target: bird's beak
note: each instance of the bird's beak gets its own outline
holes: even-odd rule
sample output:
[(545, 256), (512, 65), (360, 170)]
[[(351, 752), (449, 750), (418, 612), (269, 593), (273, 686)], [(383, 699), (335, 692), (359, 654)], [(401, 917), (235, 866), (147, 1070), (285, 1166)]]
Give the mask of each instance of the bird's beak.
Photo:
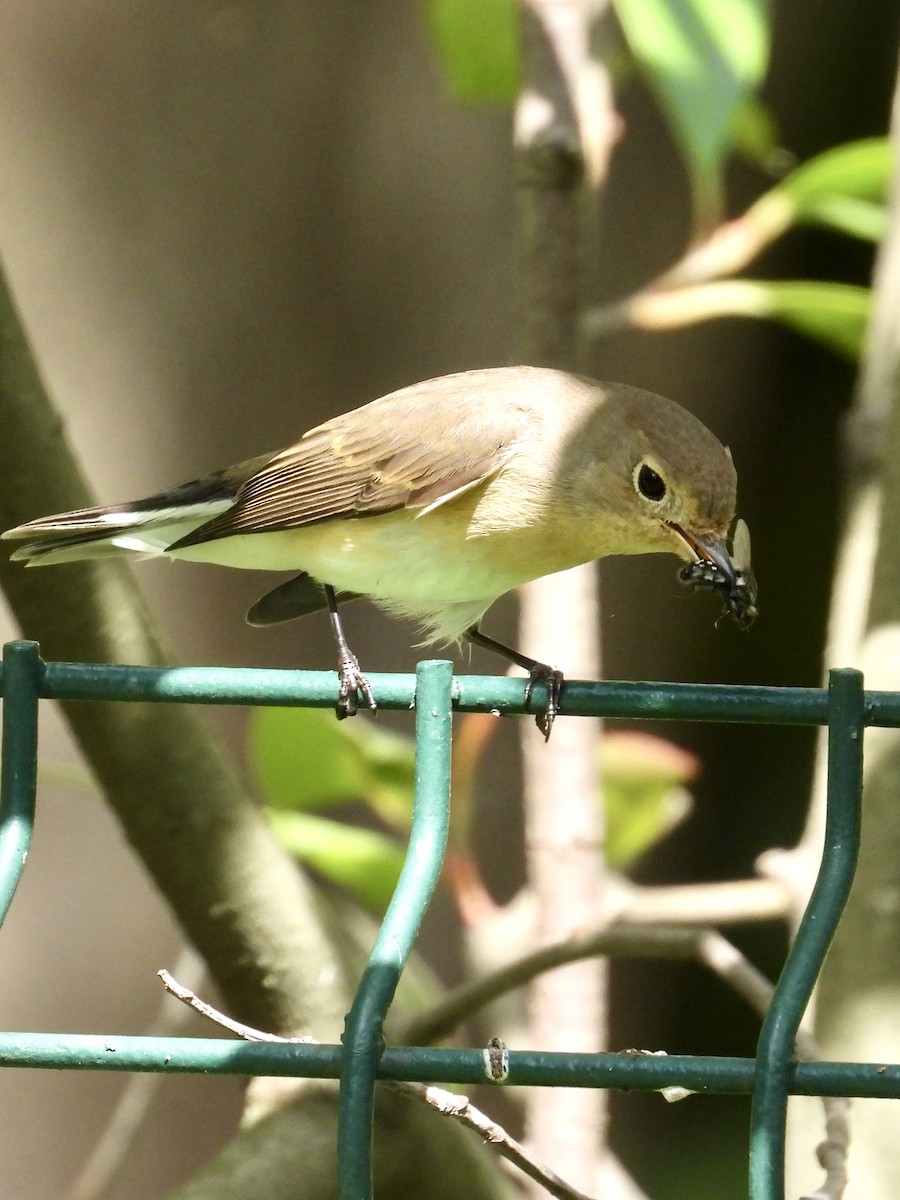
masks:
[(731, 558), (725, 538), (712, 534), (698, 534), (687, 531), (673, 522), (668, 524), (682, 541), (694, 559), (713, 563), (723, 574), (728, 583), (734, 585), (736, 581), (736, 568)]

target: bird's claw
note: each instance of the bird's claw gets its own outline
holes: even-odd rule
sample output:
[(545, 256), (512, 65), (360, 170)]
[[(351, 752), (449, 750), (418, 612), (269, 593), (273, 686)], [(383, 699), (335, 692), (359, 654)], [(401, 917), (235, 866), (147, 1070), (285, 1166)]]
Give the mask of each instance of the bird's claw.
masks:
[(543, 683), (547, 691), (547, 704), (544, 711), (535, 715), (535, 721), (546, 742), (550, 736), (555, 718), (559, 715), (562, 689), (565, 682), (563, 672), (546, 664), (536, 663), (530, 668), (528, 681), (525, 688), (525, 700), (526, 708), (530, 706), (535, 683)]
[(374, 712), (377, 706), (369, 681), (363, 672), (355, 655), (350, 654), (341, 657), (338, 670), (339, 680), (339, 695), (336, 711), (339, 720), (356, 715), (359, 708), (359, 697), (361, 693), (368, 708)]

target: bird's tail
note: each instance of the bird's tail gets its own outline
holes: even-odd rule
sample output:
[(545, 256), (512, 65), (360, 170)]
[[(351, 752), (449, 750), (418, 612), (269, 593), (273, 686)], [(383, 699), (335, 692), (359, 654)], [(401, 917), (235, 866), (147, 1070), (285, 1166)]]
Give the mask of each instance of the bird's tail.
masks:
[(168, 547), (229, 507), (234, 499), (230, 498), (188, 504), (173, 504), (157, 507), (148, 502), (105, 508), (91, 508), (45, 517), (3, 532), (2, 539), (22, 542), (11, 555), (12, 559), (25, 561), (28, 566), (52, 565), (87, 559), (124, 555), (149, 557), (164, 554)]
[(8, 530), (1, 535), (3, 539), (23, 542), (14, 551), (10, 558), (24, 561), (30, 566), (49, 565), (102, 557), (127, 555), (148, 557), (161, 555), (182, 538), (229, 509), (246, 480), (270, 460), (273, 455), (266, 455), (191, 481), (143, 499), (115, 506), (87, 508), (40, 518)]

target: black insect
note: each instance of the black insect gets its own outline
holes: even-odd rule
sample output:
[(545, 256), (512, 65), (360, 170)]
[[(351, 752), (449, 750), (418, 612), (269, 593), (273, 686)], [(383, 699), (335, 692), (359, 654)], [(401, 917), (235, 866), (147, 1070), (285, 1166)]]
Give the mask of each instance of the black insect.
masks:
[(696, 589), (712, 591), (721, 597), (724, 605), (722, 616), (730, 615), (741, 628), (748, 629), (758, 615), (757, 598), (757, 582), (750, 565), (750, 540), (748, 527), (742, 519), (737, 521), (733, 535), (731, 557), (734, 569), (733, 574), (728, 574), (718, 564), (705, 560), (695, 560), (680, 569), (678, 575), (681, 582)]

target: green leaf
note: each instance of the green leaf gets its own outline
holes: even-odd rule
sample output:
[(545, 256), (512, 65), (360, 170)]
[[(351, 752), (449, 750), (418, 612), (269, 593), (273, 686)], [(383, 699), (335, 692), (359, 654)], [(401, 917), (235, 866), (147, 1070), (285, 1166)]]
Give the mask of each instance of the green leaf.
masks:
[(834, 195), (821, 198), (817, 203), (808, 205), (803, 217), (809, 222), (822, 225), (852, 236), (877, 243), (883, 238), (887, 228), (887, 210), (884, 205), (848, 196)]
[(629, 732), (607, 734), (602, 741), (601, 768), (606, 817), (606, 857), (611, 865), (621, 868), (628, 865), (672, 830), (690, 812), (691, 798), (685, 787), (699, 772), (699, 762), (694, 756), (672, 743), (648, 734)]
[(519, 36), (519, 16), (516, 0), (427, 0), (427, 22), (448, 88), (457, 100), (464, 102), (512, 103), (519, 92), (522, 72)]
[(868, 289), (843, 284), (810, 282), (800, 282), (759, 284), (766, 315), (818, 340), (851, 360), (858, 359), (861, 355), (870, 311), (871, 295)]
[[(769, 57), (768, 0), (615, 0), (615, 9), (631, 49), (651, 83), (685, 157), (692, 179), (696, 204), (711, 211), (718, 201), (722, 164), (730, 139), (732, 126), (738, 106), (758, 85), (764, 76)], [(699, 213), (708, 220), (711, 214)]]
[(348, 734), (331, 711), (294, 708), (261, 708), (255, 711), (249, 726), (249, 757), (261, 794), (268, 805), (285, 809), (310, 809), (362, 798), (367, 778), (364, 756), (358, 741)]
[(291, 853), (334, 883), (344, 887), (371, 912), (380, 913), (384, 911), (394, 891), (404, 860), (404, 849), (385, 835), (372, 830), (348, 825), (306, 813), (274, 811), (269, 815), (276, 835)]
[(892, 151), (885, 138), (872, 138), (846, 144), (827, 151), (797, 168), (755, 202), (745, 214), (744, 221), (756, 229), (760, 245), (767, 244), (794, 223), (815, 223), (825, 225), (855, 236), (873, 240), (881, 236), (886, 225), (886, 195), (892, 168)]
[(781, 181), (772, 192), (790, 197), (798, 216), (815, 207), (826, 197), (839, 195), (880, 202), (884, 202), (892, 167), (892, 152), (887, 138), (870, 138), (842, 145), (829, 150), (804, 163)]
[(870, 309), (871, 295), (868, 289), (839, 283), (808, 281), (775, 282), (751, 280), (731, 280), (644, 294), (629, 305), (629, 320), (637, 326), (648, 329), (676, 328), (717, 317), (732, 315), (775, 319), (822, 342), (853, 360), (860, 356)]
[(784, 170), (779, 170), (787, 153), (781, 148), (778, 129), (771, 110), (754, 96), (745, 96), (736, 106), (731, 120), (729, 141), (731, 146), (747, 160), (756, 164), (766, 171), (782, 174)]
[(353, 722), (338, 722), (332, 711), (292, 708), (260, 708), (254, 712), (249, 725), (248, 757), (262, 798), (271, 807), (302, 811), (359, 800), (369, 805), (385, 822), (402, 832), (408, 828), (413, 796), (415, 757), (411, 740), (381, 728), (361, 714)]

